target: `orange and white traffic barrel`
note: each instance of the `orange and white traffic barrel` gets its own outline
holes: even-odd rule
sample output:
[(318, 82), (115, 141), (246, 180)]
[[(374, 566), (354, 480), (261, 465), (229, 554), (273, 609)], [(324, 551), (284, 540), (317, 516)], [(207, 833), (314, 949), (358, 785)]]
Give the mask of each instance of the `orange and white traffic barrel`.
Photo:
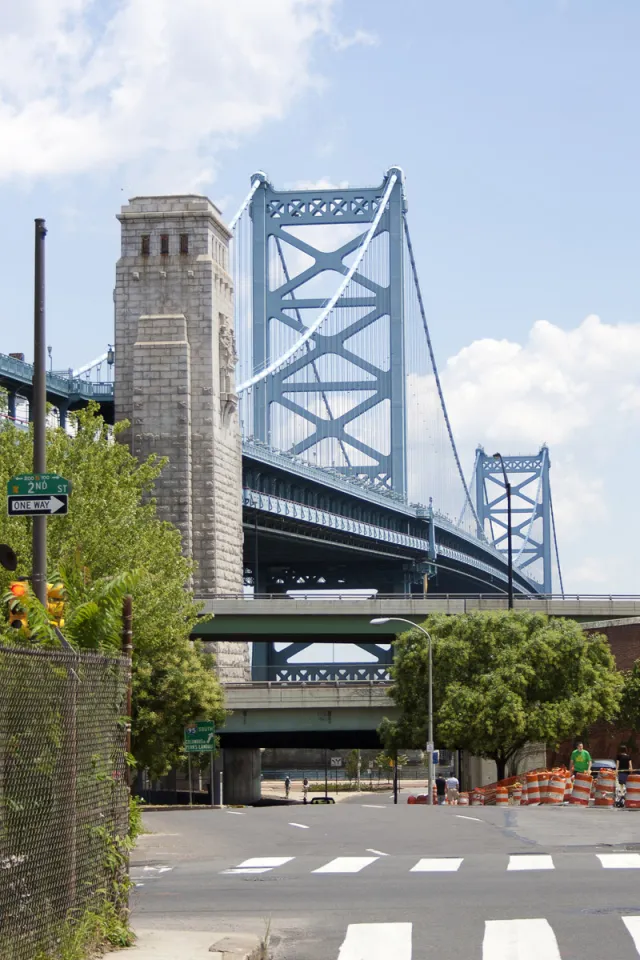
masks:
[(459, 797), (458, 804), (464, 806), (469, 806), (469, 796), (468, 792), (460, 792)]
[(528, 793), (527, 782), (526, 778), (527, 777), (523, 778), (521, 798), (520, 804), (523, 806), (528, 804)]
[(496, 806), (508, 806), (508, 791), (507, 787), (501, 786), (496, 787)]
[(567, 773), (565, 781), (565, 785), (564, 802), (569, 802), (571, 795), (573, 787), (573, 779), (570, 774)]
[(564, 800), (565, 788), (565, 778), (561, 775), (555, 775), (550, 778), (548, 788), (548, 804), (562, 804)]
[(540, 798), (540, 803), (545, 804), (549, 804), (549, 786), (550, 776), (547, 770), (538, 774), (538, 783)]
[(522, 799), (522, 785), (518, 782), (514, 787), (511, 796), (511, 800), (514, 805), (521, 805)]
[(640, 809), (640, 773), (631, 773), (628, 777), (626, 784), (625, 808), (632, 809)]
[(615, 770), (605, 769), (601, 769), (596, 780), (595, 793), (595, 806), (602, 807), (613, 807), (615, 799), (616, 775)]
[(527, 801), (528, 805), (537, 804), (540, 802), (540, 796), (538, 778), (538, 773), (529, 773), (526, 775), (527, 789)]
[(471, 806), (484, 806), (485, 802), (484, 794), (480, 791), (477, 790), (471, 793)]
[(577, 805), (588, 806), (591, 794), (592, 782), (592, 778), (590, 774), (585, 772), (576, 772), (574, 778), (572, 793), (570, 799), (570, 804)]

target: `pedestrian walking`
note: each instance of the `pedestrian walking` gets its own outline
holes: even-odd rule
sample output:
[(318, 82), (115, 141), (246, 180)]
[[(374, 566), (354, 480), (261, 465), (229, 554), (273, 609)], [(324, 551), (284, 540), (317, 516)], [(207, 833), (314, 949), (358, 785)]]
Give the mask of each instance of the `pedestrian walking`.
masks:
[(626, 745), (621, 745), (616, 760), (616, 765), (617, 777), (620, 784), (626, 784), (629, 775), (633, 770), (632, 760), (628, 752)]
[(576, 749), (572, 752), (570, 762), (570, 770), (572, 774), (577, 773), (589, 773), (591, 770), (592, 759), (590, 753), (584, 749), (584, 746), (582, 742), (578, 742)]
[(285, 778), (285, 793), (287, 799), (289, 797), (291, 782), (290, 777), (287, 775)]
[(303, 796), (305, 805), (308, 802), (309, 780), (305, 777), (303, 781)]
[(437, 797), (437, 804), (442, 806), (445, 802), (446, 796), (447, 782), (443, 775), (439, 773), (435, 780)]
[(453, 773), (446, 779), (447, 797), (447, 803), (451, 805), (457, 804), (459, 797), (459, 781)]

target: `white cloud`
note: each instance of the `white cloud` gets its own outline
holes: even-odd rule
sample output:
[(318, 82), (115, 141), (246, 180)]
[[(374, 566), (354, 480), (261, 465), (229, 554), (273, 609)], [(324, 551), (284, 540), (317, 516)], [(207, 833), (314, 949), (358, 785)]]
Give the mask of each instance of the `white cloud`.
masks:
[(640, 325), (604, 324), (597, 316), (588, 316), (578, 327), (566, 331), (544, 321), (535, 323), (525, 344), (487, 339), (475, 341), (449, 360), (441, 377), (458, 446), (466, 465), (472, 462), (474, 447), (480, 442), (488, 450), (499, 449), (504, 453), (535, 453), (545, 441), (550, 446), (552, 489), (567, 589), (620, 592), (638, 589), (635, 549), (640, 533), (635, 484), (640, 458), (635, 440), (640, 422)]
[(126, 163), (146, 174), (159, 166), (173, 175), (174, 183), (164, 183), (164, 189), (186, 189), (211, 178), (216, 150), (257, 129), (263, 123), (281, 118), (298, 97), (321, 83), (312, 65), (315, 42), (324, 37), (335, 47), (372, 42), (368, 34), (358, 33), (346, 38), (337, 34), (334, 0), (182, 0), (22, 0), (17, 4), (3, 2), (3, 28), (0, 37), (0, 179), (35, 178), (79, 173)]

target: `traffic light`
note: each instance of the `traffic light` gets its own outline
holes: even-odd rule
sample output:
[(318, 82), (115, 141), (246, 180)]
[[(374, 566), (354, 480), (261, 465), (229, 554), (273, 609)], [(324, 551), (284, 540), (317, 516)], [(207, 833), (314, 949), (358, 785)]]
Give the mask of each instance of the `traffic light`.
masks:
[(27, 583), (23, 581), (12, 581), (9, 587), (9, 623), (11, 628), (16, 629), (22, 629), (28, 636), (30, 632), (28, 624), (27, 614), (25, 609), (21, 603), (21, 599), (27, 595), (29, 588)]
[(64, 625), (64, 609), (65, 605), (64, 596), (64, 587), (62, 583), (53, 584), (47, 583), (47, 610), (51, 624), (61, 629)]

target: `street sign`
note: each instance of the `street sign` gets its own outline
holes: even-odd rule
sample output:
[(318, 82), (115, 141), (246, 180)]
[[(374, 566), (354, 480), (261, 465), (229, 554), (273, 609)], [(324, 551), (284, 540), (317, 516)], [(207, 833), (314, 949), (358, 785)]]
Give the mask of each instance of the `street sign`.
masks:
[(56, 495), (31, 497), (27, 496), (8, 496), (8, 516), (64, 515), (68, 514), (68, 496), (64, 494)]
[(184, 728), (184, 748), (187, 753), (210, 752), (215, 749), (215, 725), (213, 721), (201, 721), (190, 724)]
[(340, 768), (343, 764), (343, 758), (339, 756), (335, 756), (330, 758), (330, 763), (331, 767)]
[(40, 498), (46, 495), (57, 495), (61, 494), (68, 495), (71, 491), (71, 485), (68, 480), (55, 473), (44, 473), (42, 474), (22, 474), (11, 477), (7, 484), (7, 496), (34, 497)]

